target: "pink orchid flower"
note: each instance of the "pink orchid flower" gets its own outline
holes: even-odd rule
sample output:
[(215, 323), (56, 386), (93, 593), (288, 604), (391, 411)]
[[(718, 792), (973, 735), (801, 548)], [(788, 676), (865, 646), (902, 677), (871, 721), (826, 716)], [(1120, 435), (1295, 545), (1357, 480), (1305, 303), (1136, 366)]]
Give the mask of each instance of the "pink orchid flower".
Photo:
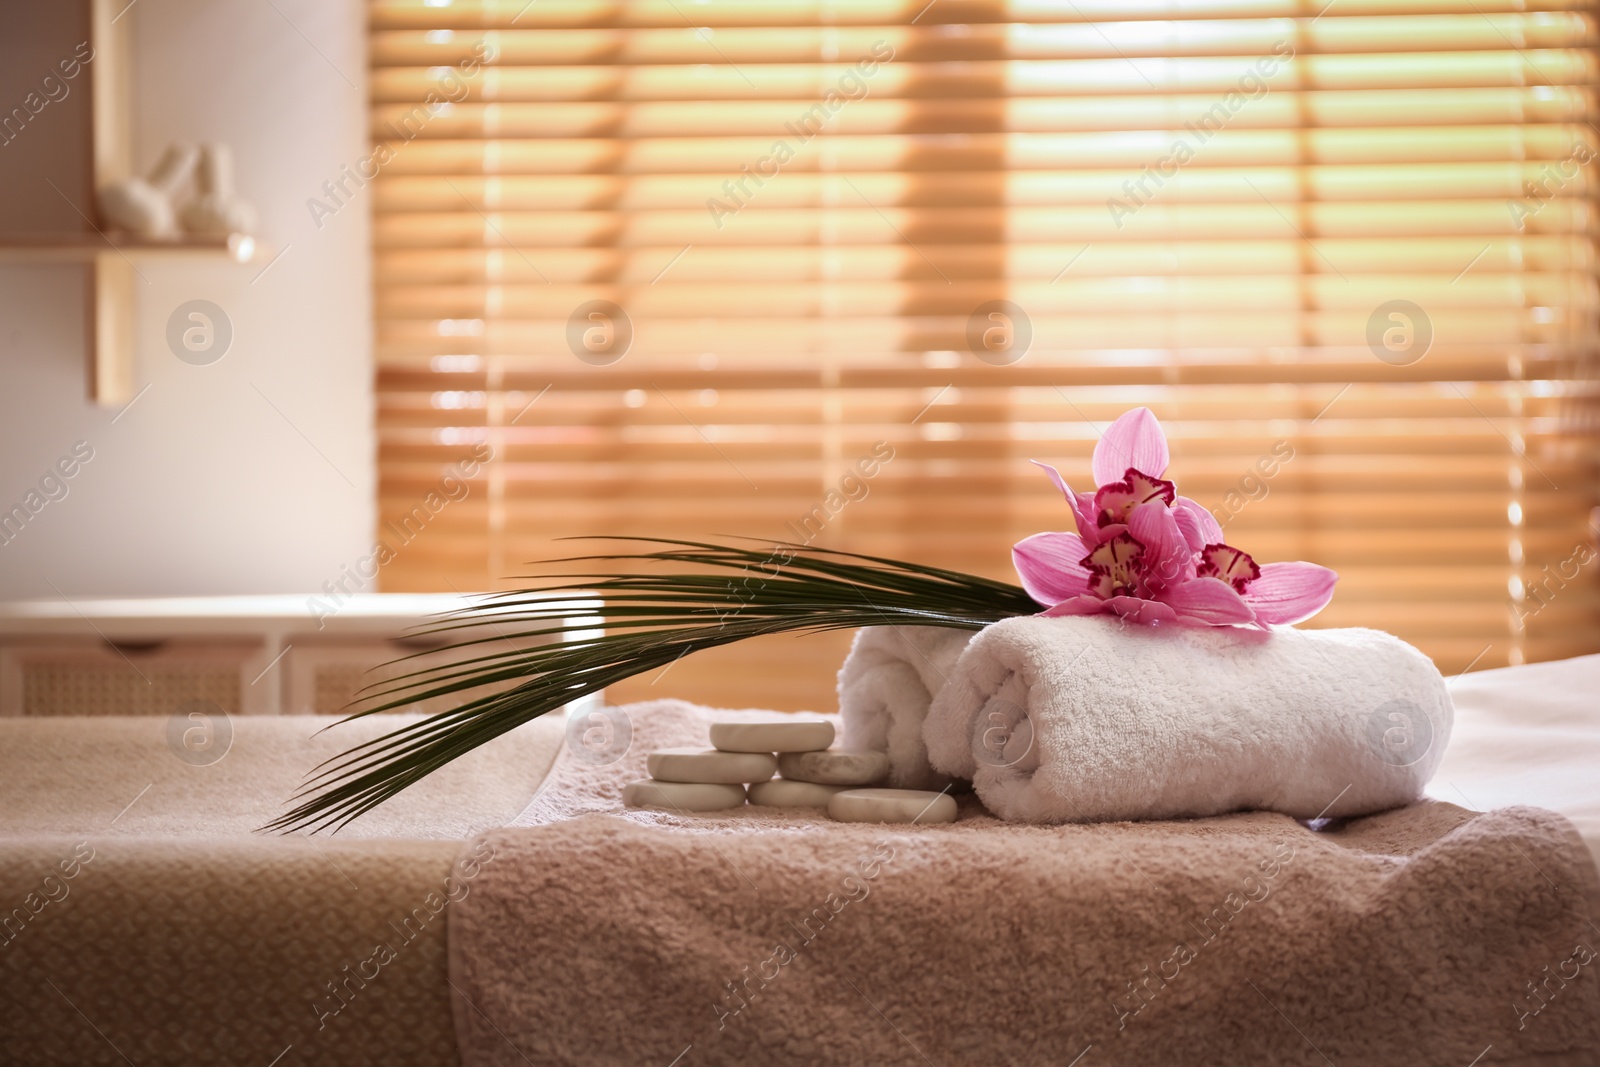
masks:
[(1093, 493), (1074, 493), (1054, 467), (1035, 461), (1061, 491), (1074, 517), (1077, 532), (1043, 532), (1015, 544), (1012, 558), (1027, 593), (1053, 616), (1113, 613), (1131, 621), (1151, 623), (1179, 621), (1212, 625), (1251, 624), (1261, 626), (1299, 622), (1314, 615), (1330, 602), (1337, 576), (1332, 570), (1307, 562), (1257, 564), (1250, 555), (1223, 542), (1221, 528), (1209, 511), (1191, 499), (1177, 495), (1173, 483), (1162, 478), (1170, 459), (1167, 441), (1154, 415), (1142, 406), (1119, 416), (1094, 447), (1092, 471), (1099, 488)]

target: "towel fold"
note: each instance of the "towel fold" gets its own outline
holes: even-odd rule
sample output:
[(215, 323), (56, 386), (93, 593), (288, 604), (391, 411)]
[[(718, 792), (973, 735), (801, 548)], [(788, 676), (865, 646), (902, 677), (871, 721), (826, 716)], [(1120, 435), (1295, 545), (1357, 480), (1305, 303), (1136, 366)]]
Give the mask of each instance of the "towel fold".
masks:
[(838, 695), (842, 726), (841, 748), (881, 750), (890, 756), (890, 784), (900, 788), (941, 789), (953, 780), (930, 768), (923, 738), (923, 725), (935, 693), (941, 689), (973, 632), (944, 627), (888, 626), (863, 628), (857, 632), (851, 650), (838, 674)]
[(1442, 677), (1427, 656), (1389, 634), (1366, 629), (1257, 631), (1218, 627), (1144, 627), (1098, 617), (1008, 618), (973, 637), (935, 696), (923, 730), (932, 769), (971, 781), (988, 809), (1006, 820), (1043, 823), (1206, 816), (1253, 808), (1304, 818), (1360, 816), (1416, 801), (1443, 755), (1453, 716)]

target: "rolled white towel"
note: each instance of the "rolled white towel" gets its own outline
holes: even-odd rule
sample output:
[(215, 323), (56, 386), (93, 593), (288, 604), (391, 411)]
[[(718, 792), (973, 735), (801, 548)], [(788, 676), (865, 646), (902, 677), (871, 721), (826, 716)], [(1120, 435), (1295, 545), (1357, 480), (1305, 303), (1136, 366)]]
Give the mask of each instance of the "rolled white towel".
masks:
[(975, 791), (993, 813), (1012, 822), (1048, 823), (1203, 816), (1253, 809), (1279, 811), (1298, 818), (1355, 816), (1400, 806), (1416, 800), (1442, 757), (1452, 723), (1452, 708), (1443, 680), (1430, 659), (1390, 634), (1365, 629), (1257, 631), (1237, 628), (1127, 625), (1109, 616), (1013, 618), (992, 625), (972, 638), (935, 698), (923, 730), (931, 764), (939, 772), (972, 779)]
[(838, 697), (843, 729), (841, 748), (882, 750), (890, 757), (889, 782), (899, 788), (940, 789), (953, 781), (929, 767), (922, 729), (934, 694), (944, 685), (966, 643), (974, 636), (973, 632), (944, 627), (884, 626), (859, 629), (850, 652), (838, 674)]

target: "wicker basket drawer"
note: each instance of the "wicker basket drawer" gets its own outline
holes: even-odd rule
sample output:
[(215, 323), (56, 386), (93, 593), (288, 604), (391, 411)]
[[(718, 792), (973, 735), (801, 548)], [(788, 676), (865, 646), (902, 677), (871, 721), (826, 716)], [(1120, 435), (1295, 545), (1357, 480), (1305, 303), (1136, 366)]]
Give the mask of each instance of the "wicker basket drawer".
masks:
[[(285, 673), (284, 712), (290, 714), (346, 714), (350, 703), (364, 687), (390, 680), (401, 674), (439, 663), (442, 657), (433, 655), (403, 664), (391, 662), (425, 649), (403, 641), (370, 640), (357, 642), (296, 643), (285, 657), (282, 666)], [(460, 703), (463, 697), (456, 695), (413, 703), (393, 710), (426, 713), (445, 710)], [(447, 655), (463, 660), (474, 653), (469, 650)]]
[(0, 714), (12, 716), (107, 715), (171, 716), (190, 701), (207, 701), (229, 714), (252, 714), (275, 711), (262, 703), (266, 694), (251, 685), (253, 675), (267, 665), (260, 642), (172, 640), (146, 644), (113, 645), (99, 639), (55, 638), (23, 642), (0, 648)]

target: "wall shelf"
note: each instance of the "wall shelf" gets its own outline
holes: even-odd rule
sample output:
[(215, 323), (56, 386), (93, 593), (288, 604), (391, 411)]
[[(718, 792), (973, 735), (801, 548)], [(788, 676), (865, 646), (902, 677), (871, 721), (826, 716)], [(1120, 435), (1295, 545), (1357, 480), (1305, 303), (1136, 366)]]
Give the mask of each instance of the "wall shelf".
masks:
[[(187, 234), (165, 240), (99, 230), (92, 221), (88, 230), (58, 233), (0, 233), (0, 262), (81, 264), (88, 269), (87, 391), (92, 402), (105, 407), (122, 407), (134, 397), (136, 260), (198, 257), (244, 264), (262, 253), (253, 237), (241, 234), (209, 236)], [(85, 65), (92, 99), (92, 163), (89, 189), (96, 190), (131, 174), (130, 20), (122, 18), (131, 6), (124, 0), (86, 0), (93, 61)]]
[(223, 258), (236, 263), (250, 262), (260, 252), (254, 238), (240, 233), (213, 237), (190, 235), (169, 239), (146, 238), (128, 234), (68, 233), (0, 235), (0, 262), (75, 263), (89, 267), (87, 319), (92, 325), (87, 356), (88, 399), (103, 407), (123, 407), (134, 395), (133, 371), (135, 362), (134, 314), (136, 269), (133, 260), (203, 257)]
[(107, 235), (74, 232), (59, 234), (0, 234), (0, 262), (51, 262), (88, 263), (102, 255), (125, 255), (133, 259), (202, 256), (223, 256), (237, 263), (246, 263), (257, 257), (259, 249), (253, 237), (238, 233), (215, 237), (191, 235), (170, 239), (146, 238), (128, 234), (112, 233)]

